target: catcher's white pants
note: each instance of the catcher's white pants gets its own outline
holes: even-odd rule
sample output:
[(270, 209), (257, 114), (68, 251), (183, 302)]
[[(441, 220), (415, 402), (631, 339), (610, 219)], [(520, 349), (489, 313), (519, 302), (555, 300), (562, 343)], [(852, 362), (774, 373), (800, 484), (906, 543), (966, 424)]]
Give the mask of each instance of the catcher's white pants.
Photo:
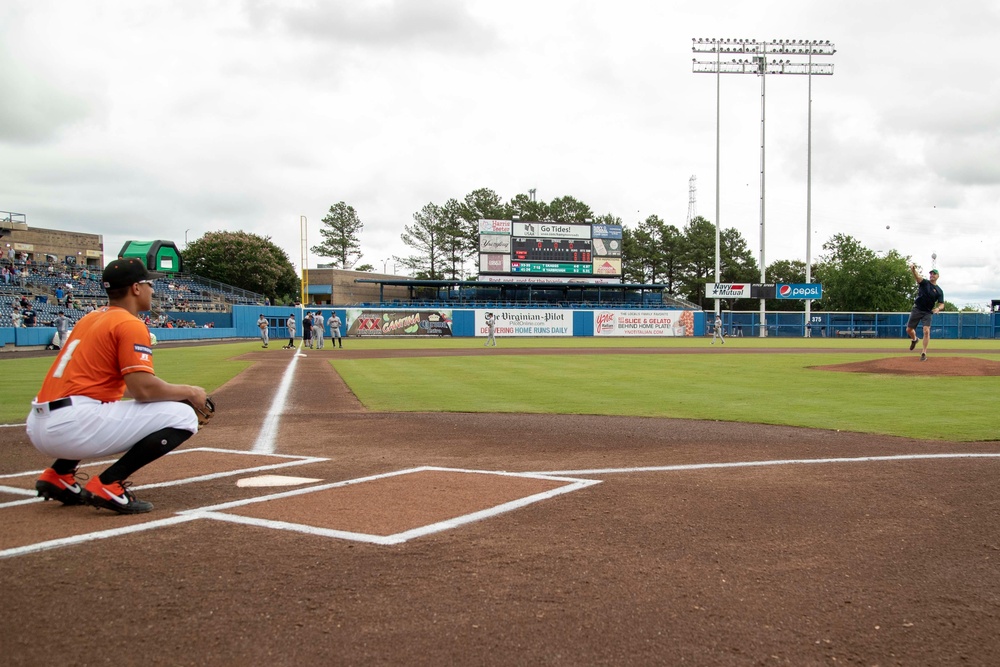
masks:
[(27, 418), (27, 435), (37, 450), (52, 457), (73, 460), (99, 457), (126, 451), (147, 435), (166, 428), (176, 428), (196, 433), (198, 429), (197, 413), (189, 404), (175, 401), (141, 402), (131, 400), (106, 403), (88, 397), (72, 396), (72, 405), (51, 411), (48, 403), (32, 402), (32, 409)]

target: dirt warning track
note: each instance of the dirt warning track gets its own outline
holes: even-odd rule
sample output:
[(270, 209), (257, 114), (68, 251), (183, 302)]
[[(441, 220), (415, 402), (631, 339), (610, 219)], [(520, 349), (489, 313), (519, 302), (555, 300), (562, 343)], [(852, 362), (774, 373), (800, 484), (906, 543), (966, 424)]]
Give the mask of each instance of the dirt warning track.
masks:
[[(999, 443), (946, 443), (747, 424), (569, 415), (375, 414), (365, 411), (326, 361), (337, 352), (313, 351), (298, 359), (278, 415), (269, 415), (292, 357), (280, 349), (252, 353), (257, 363), (216, 393), (221, 409), (213, 423), (178, 452), (137, 473), (134, 481), (155, 512), (134, 518), (31, 500), (33, 475), (47, 464), (17, 427), (0, 429), (0, 544), (5, 614), (0, 636), (8, 665), (46, 664), (54, 654), (78, 663), (206, 664), (319, 662), (333, 664), (777, 664), (994, 664), (1000, 655)], [(240, 486), (240, 479), (292, 479), (287, 486)], [(261, 437), (269, 418), (275, 429), (265, 452)]]

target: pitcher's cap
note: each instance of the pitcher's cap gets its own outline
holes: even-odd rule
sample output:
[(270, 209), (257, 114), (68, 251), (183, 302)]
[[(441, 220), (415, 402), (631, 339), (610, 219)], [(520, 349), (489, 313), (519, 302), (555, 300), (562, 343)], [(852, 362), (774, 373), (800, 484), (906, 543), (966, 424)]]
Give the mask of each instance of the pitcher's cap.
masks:
[(102, 276), (102, 282), (105, 290), (111, 290), (123, 287), (128, 287), (143, 280), (149, 280), (161, 277), (161, 274), (155, 274), (148, 271), (143, 262), (136, 258), (120, 259), (113, 260), (105, 269)]

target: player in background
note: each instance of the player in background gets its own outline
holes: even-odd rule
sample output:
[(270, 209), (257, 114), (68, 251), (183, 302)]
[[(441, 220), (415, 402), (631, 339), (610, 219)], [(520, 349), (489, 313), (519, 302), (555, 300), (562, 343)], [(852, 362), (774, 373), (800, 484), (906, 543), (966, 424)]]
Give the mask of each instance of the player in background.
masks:
[(58, 346), (61, 350), (65, 346), (68, 339), (70, 321), (65, 315), (64, 311), (60, 310), (51, 324), (56, 328), (58, 340)]
[(319, 311), (314, 311), (312, 318), (312, 335), (316, 349), (323, 349), (324, 345), (324, 328), (325, 324), (323, 314)]
[(716, 315), (714, 322), (713, 337), (711, 343), (713, 346), (717, 337), (724, 346), (725, 343), (724, 336), (722, 326), (722, 320), (720, 316)]
[(302, 322), (303, 334), (303, 343), (304, 347), (313, 348), (312, 331), (312, 326), (313, 322), (311, 313), (305, 310)]
[(496, 324), (496, 320), (495, 316), (492, 312), (488, 312), (485, 318), (488, 334), (487, 342), (483, 346), (492, 346), (496, 347), (497, 343), (495, 338)]
[(288, 330), (289, 334), (289, 340), (287, 345), (282, 348), (284, 349), (293, 349), (295, 346), (294, 341), (296, 329), (296, 322), (294, 314), (290, 314), (286, 322), (286, 326)]
[(331, 345), (333, 347), (335, 342), (337, 347), (342, 348), (341, 326), (342, 322), (335, 311), (332, 310), (327, 321), (330, 331)]
[(260, 332), (260, 336), (262, 343), (262, 348), (267, 348), (269, 344), (268, 321), (266, 317), (262, 314), (260, 314), (257, 324)]
[(911, 340), (909, 349), (913, 351), (917, 344), (916, 326), (920, 324), (923, 328), (922, 350), (919, 361), (926, 361), (926, 355), (930, 338), (932, 317), (944, 308), (944, 296), (943, 291), (937, 284), (939, 273), (937, 269), (932, 269), (929, 273), (929, 279), (924, 279), (917, 270), (916, 265), (911, 263), (911, 272), (918, 285), (918, 293), (908, 321), (906, 327), (906, 331)]
[[(79, 321), (48, 372), (27, 418), (27, 435), (37, 450), (57, 459), (36, 481), (37, 495), (69, 505), (86, 504), (127, 515), (151, 511), (153, 504), (137, 499), (125, 480), (135, 471), (170, 452), (198, 431), (198, 418), (194, 408), (207, 409), (205, 391), (202, 387), (167, 383), (154, 374), (150, 332), (137, 313), (150, 310), (154, 291), (152, 278), (141, 261), (134, 258), (113, 260), (103, 272), (103, 282), (110, 304), (88, 314)], [(123, 454), (101, 474), (90, 478), (83, 490), (76, 481), (76, 470), (81, 460)], [(122, 401), (126, 395), (135, 400)]]

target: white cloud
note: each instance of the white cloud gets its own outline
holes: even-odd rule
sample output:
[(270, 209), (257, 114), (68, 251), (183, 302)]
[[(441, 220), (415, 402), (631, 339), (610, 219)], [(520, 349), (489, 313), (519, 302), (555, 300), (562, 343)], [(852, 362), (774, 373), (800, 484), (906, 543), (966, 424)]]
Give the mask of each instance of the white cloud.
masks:
[[(1000, 242), (983, 234), (1000, 210), (999, 78), (988, 57), (1000, 25), (997, 4), (983, 0), (964, 2), (961, 12), (928, 0), (813, 4), (788, 0), (684, 6), (648, 0), (436, 1), (374, 0), (352, 2), (201, 0), (66, 3), (55, 0), (13, 0), (0, 9), (0, 83), (7, 93), (0, 109), (0, 209), (24, 212), (33, 225), (102, 233), (109, 256), (131, 237), (191, 240), (212, 229), (242, 229), (270, 236), (299, 264), (299, 216), (307, 215), (313, 246), (328, 206), (342, 200), (356, 208), (363, 222), (363, 260), (374, 264), (407, 251), (398, 237), (420, 207), (488, 186), (507, 199), (534, 187), (545, 201), (568, 194), (632, 224), (652, 213), (682, 227), (688, 207), (688, 178), (697, 175), (699, 214), (715, 218), (715, 77), (691, 73), (691, 37), (817, 38), (836, 42), (835, 75), (813, 78), (813, 257), (833, 233), (849, 233), (876, 250), (895, 248), (928, 266), (935, 251), (948, 298), (960, 303), (999, 297)], [(767, 80), (766, 260), (805, 258), (806, 77)], [(721, 222), (740, 230), (756, 253), (759, 244), (760, 82), (753, 76), (728, 76), (722, 80)]]

